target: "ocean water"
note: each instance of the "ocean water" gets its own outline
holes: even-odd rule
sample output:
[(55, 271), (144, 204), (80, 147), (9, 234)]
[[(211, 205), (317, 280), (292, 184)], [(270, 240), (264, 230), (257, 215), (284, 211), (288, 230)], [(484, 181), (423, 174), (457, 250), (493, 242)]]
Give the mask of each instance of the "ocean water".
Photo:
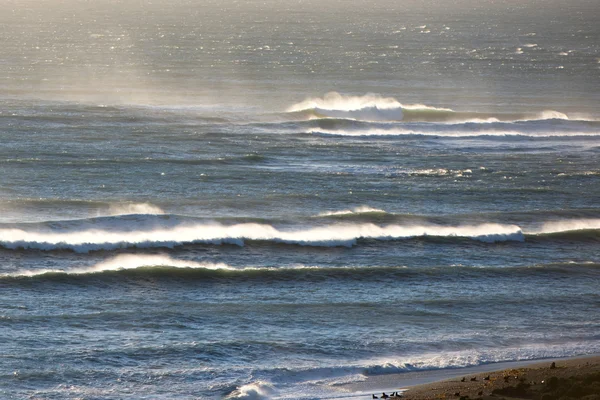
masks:
[(466, 367), (492, 363), (600, 353), (600, 17), (597, 1), (500, 1), (489, 4), (471, 0), (410, 2), (345, 0), (267, 1), (1, 1), (0, 28), (0, 398), (11, 399), (304, 399), (371, 397), (348, 391), (347, 386), (375, 375)]

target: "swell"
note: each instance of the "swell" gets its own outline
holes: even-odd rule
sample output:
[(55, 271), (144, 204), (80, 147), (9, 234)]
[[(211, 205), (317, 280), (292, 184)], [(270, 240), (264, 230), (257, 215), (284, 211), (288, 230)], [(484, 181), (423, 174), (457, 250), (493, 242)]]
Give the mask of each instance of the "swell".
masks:
[(77, 285), (116, 283), (152, 280), (187, 282), (209, 282), (213, 281), (226, 282), (254, 282), (267, 285), (276, 282), (322, 282), (327, 280), (368, 282), (372, 281), (405, 282), (427, 280), (455, 280), (458, 275), (461, 280), (500, 279), (504, 278), (523, 279), (539, 277), (546, 278), (550, 275), (557, 279), (579, 276), (597, 277), (600, 272), (600, 262), (569, 262), (513, 266), (466, 266), (456, 265), (429, 267), (383, 266), (366, 267), (362, 266), (331, 267), (323, 266), (255, 267), (235, 267), (221, 263), (200, 262), (178, 259), (165, 255), (119, 255), (91, 266), (63, 270), (41, 269), (21, 270), (0, 274), (0, 282), (5, 284), (60, 283)]
[(43, 158), (37, 157), (33, 158), (29, 157), (11, 158), (0, 160), (1, 164), (34, 164), (37, 166), (61, 166), (66, 165), (73, 167), (104, 165), (125, 166), (134, 165), (165, 164), (199, 166), (210, 165), (218, 166), (258, 164), (263, 163), (268, 159), (264, 156), (257, 153), (249, 153), (247, 154), (200, 158), (158, 158), (154, 157), (134, 158), (89, 158), (81, 160), (66, 160), (62, 158)]
[(303, 135), (307, 134), (327, 136), (370, 137), (400, 137), (429, 136), (455, 138), (475, 137), (504, 138), (532, 137), (539, 138), (586, 137), (594, 138), (600, 135), (600, 121), (565, 120), (561, 119), (550, 119), (515, 121), (493, 121), (471, 120), (460, 122), (449, 122), (397, 121), (393, 122), (369, 121), (337, 118), (312, 119), (289, 122), (251, 124), (246, 127), (270, 133), (289, 133)]

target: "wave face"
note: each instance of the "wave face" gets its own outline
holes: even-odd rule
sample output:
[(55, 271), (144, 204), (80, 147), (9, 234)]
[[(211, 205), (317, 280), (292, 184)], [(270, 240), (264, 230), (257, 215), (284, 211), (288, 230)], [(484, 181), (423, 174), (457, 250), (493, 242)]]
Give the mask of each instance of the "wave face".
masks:
[(475, 226), (448, 227), (438, 226), (387, 226), (383, 227), (371, 224), (330, 226), (290, 231), (280, 230), (270, 225), (250, 224), (243, 224), (227, 226), (218, 224), (199, 225), (149, 231), (123, 232), (115, 232), (99, 230), (82, 231), (71, 233), (30, 232), (18, 229), (0, 230), (0, 244), (7, 249), (33, 249), (48, 250), (67, 249), (79, 252), (84, 252), (132, 247), (144, 248), (155, 247), (172, 247), (189, 243), (232, 244), (243, 246), (245, 241), (262, 241), (309, 246), (331, 247), (336, 246), (352, 247), (359, 239), (392, 240), (431, 236), (436, 237), (450, 237), (469, 238), (486, 242), (491, 242), (511, 240), (522, 241), (524, 236), (518, 227), (490, 224)]
[[(125, 218), (117, 217), (27, 225), (23, 226), (0, 227), (0, 245), (6, 249), (19, 250), (69, 250), (79, 253), (94, 251), (112, 251), (129, 248), (147, 249), (156, 248), (173, 248), (190, 244), (227, 245), (243, 246), (249, 243), (283, 244), (316, 247), (352, 247), (366, 241), (383, 242), (415, 239), (454, 241), (458, 244), (465, 239), (487, 243), (556, 240), (563, 238), (574, 240), (596, 240), (600, 235), (600, 219), (573, 219), (528, 223), (531, 227), (525, 229), (517, 225), (492, 222), (472, 223), (460, 223), (452, 225), (436, 224), (427, 221), (426, 217), (394, 215), (379, 209), (363, 206), (348, 210), (324, 212), (313, 218), (313, 225), (254, 223), (256, 222), (228, 223), (209, 221), (200, 222), (176, 216), (155, 217), (150, 215), (132, 215)], [(330, 223), (331, 218), (338, 222)]]
[(489, 243), (510, 240), (523, 241), (523, 235), (519, 227), (510, 225), (488, 224), (469, 226), (408, 226), (394, 225), (380, 226), (373, 224), (341, 224), (304, 228), (282, 229), (266, 224), (247, 223), (228, 225), (216, 223), (184, 224), (175, 227), (137, 230), (132, 226), (123, 226), (117, 229), (75, 229), (38, 231), (12, 228), (8, 229), (0, 229), (0, 242), (3, 247), (9, 249), (31, 249), (50, 250), (67, 249), (79, 252), (84, 252), (132, 247), (144, 248), (159, 247), (171, 247), (195, 243), (244, 245), (245, 241), (260, 241), (308, 246), (319, 246), (323, 247), (340, 246), (351, 247), (360, 239), (387, 240), (395, 240), (419, 237), (446, 237), (469, 238)]

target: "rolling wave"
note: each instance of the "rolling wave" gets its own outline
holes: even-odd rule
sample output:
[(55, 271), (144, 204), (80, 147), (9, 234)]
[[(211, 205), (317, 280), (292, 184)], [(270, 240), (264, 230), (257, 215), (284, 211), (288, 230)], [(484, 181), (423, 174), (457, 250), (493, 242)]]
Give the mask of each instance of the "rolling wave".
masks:
[[(523, 112), (497, 113), (455, 111), (454, 109), (435, 107), (422, 104), (404, 104), (391, 97), (384, 97), (374, 94), (368, 94), (361, 96), (349, 96), (340, 94), (336, 92), (329, 92), (322, 97), (310, 98), (289, 107), (286, 111), (289, 117), (294, 120), (334, 119), (367, 122), (402, 122), (473, 123), (484, 124), (488, 123), (509, 122), (546, 121), (550, 120), (561, 121), (567, 121), (571, 119), (567, 114), (554, 110), (546, 110), (539, 112), (527, 113)], [(577, 114), (576, 119), (588, 122), (593, 121)]]
[(329, 211), (320, 213), (317, 217), (341, 216), (351, 215), (364, 214), (388, 214), (383, 210), (366, 206), (359, 206), (361, 207), (356, 207), (352, 209), (343, 210), (335, 211)]
[(144, 230), (114, 230), (89, 228), (85, 229), (63, 230), (58, 229), (38, 231), (15, 228), (0, 228), (0, 245), (7, 249), (70, 250), (80, 253), (103, 250), (113, 250), (132, 247), (141, 248), (165, 247), (170, 248), (186, 244), (229, 244), (244, 246), (246, 241), (259, 241), (306, 246), (327, 247), (352, 247), (360, 240), (368, 239), (385, 241), (424, 237), (447, 238), (467, 238), (489, 243), (504, 241), (524, 241), (520, 227), (514, 225), (488, 224), (456, 226), (424, 225), (413, 225), (409, 226), (395, 225), (379, 226), (372, 223), (342, 224), (282, 230), (269, 224), (247, 223), (228, 225), (217, 223), (204, 223), (166, 227)]
[[(248, 242), (260, 242), (317, 247), (352, 247), (363, 241), (391, 241), (412, 239), (457, 241), (472, 240), (487, 243), (533, 240), (598, 240), (600, 236), (600, 219), (593, 218), (560, 220), (530, 223), (531, 228), (524, 229), (519, 225), (485, 221), (474, 223), (433, 223), (422, 217), (389, 214), (382, 210), (364, 206), (353, 209), (327, 212), (313, 217), (313, 223), (306, 225), (288, 224), (284, 227), (265, 222), (218, 222), (166, 215), (134, 215), (34, 224), (6, 224), (0, 228), (0, 246), (14, 250), (68, 250), (80, 253), (95, 251), (110, 251), (127, 248), (172, 248), (189, 244), (232, 245), (243, 246)], [(330, 218), (338, 221), (327, 223)]]
[(561, 120), (556, 119), (507, 122), (471, 122), (442, 124), (422, 123), (368, 123), (360, 121), (343, 121), (335, 120), (326, 120), (308, 121), (297, 127), (305, 133), (332, 136), (431, 136), (456, 138), (469, 137), (516, 137), (520, 136), (541, 138), (587, 136), (594, 137), (600, 136), (600, 123), (596, 122)]
[(325, 279), (366, 281), (370, 280), (427, 279), (449, 277), (454, 280), (459, 270), (462, 279), (474, 278), (512, 276), (532, 277), (541, 273), (545, 275), (552, 273), (563, 276), (572, 276), (576, 274), (596, 274), (600, 267), (600, 263), (591, 261), (585, 262), (576, 261), (557, 263), (515, 266), (473, 266), (455, 265), (424, 267), (392, 266), (319, 266), (301, 265), (279, 266), (251, 266), (239, 267), (223, 263), (203, 262), (179, 259), (166, 255), (120, 254), (90, 266), (62, 269), (22, 269), (0, 274), (0, 281), (39, 281), (78, 282), (83, 284), (94, 281), (120, 281), (124, 279), (152, 279), (193, 281), (222, 280), (238, 280), (242, 281), (255, 280), (260, 282), (287, 281), (321, 281)]

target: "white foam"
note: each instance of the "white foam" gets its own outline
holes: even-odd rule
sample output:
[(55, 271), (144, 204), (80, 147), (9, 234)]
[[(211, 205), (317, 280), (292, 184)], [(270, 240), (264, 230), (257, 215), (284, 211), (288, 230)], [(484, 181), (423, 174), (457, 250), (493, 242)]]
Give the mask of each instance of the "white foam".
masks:
[[(588, 131), (589, 132), (579, 131), (559, 131), (545, 130), (531, 131), (512, 129), (514, 130), (472, 129), (473, 130), (456, 128), (455, 130), (435, 130), (430, 127), (426, 127), (421, 129), (410, 129), (400, 128), (380, 129), (376, 128), (359, 130), (351, 130), (337, 129), (333, 130), (327, 129), (307, 129), (306, 134), (356, 137), (381, 136), (402, 136), (417, 135), (456, 138), (473, 137), (482, 137), (487, 136), (492, 137), (515, 136), (544, 138), (559, 137), (592, 136), (599, 136), (600, 132)], [(428, 128), (433, 130), (424, 130)]]
[(234, 268), (222, 263), (200, 263), (192, 261), (181, 260), (172, 258), (166, 255), (134, 255), (127, 254), (123, 255), (118, 255), (109, 259), (88, 267), (75, 268), (66, 270), (52, 269), (24, 270), (12, 273), (0, 274), (0, 276), (20, 276), (31, 277), (50, 273), (87, 274), (96, 273), (106, 271), (113, 271), (134, 269), (142, 267), (163, 266), (168, 266), (172, 268), (185, 268), (210, 269), (215, 270), (219, 269), (234, 270)]
[(229, 395), (225, 398), (232, 399), (257, 400), (269, 399), (274, 395), (275, 391), (274, 387), (270, 383), (262, 381), (257, 381), (240, 387), (235, 390)]
[(401, 121), (403, 118), (402, 108), (388, 109), (381, 109), (375, 106), (351, 110), (345, 110), (325, 109), (317, 107), (314, 108), (314, 112), (321, 117), (334, 118), (349, 119), (374, 122), (377, 121)]
[(364, 362), (367, 366), (364, 371), (368, 375), (381, 375), (407, 372), (411, 371), (434, 370), (462, 368), (502, 362), (524, 361), (551, 358), (569, 357), (588, 354), (594, 354), (600, 351), (600, 346), (590, 346), (590, 342), (571, 342), (558, 344), (532, 344), (515, 347), (491, 349), (470, 350), (450, 352), (422, 354), (410, 357), (376, 359)]
[(121, 215), (138, 214), (161, 215), (166, 213), (160, 208), (156, 206), (149, 203), (115, 203), (110, 205), (107, 214), (100, 213), (103, 215), (108, 215), (112, 216)]
[(281, 230), (270, 225), (251, 223), (228, 225), (209, 223), (139, 231), (109, 231), (97, 229), (78, 231), (52, 231), (38, 232), (19, 229), (0, 229), (0, 245), (10, 249), (39, 249), (43, 250), (68, 249), (82, 253), (99, 250), (111, 250), (130, 247), (148, 248), (153, 247), (166, 247), (170, 248), (187, 243), (232, 244), (243, 246), (246, 240), (267, 241), (308, 246), (330, 247), (339, 246), (351, 247), (360, 239), (390, 240), (424, 236), (445, 237), (464, 237), (487, 242), (512, 240), (523, 241), (523, 235), (520, 228), (514, 225), (489, 224), (457, 226), (407, 226), (395, 225), (379, 226), (371, 223), (357, 224), (342, 224), (290, 230)]
[(392, 97), (384, 97), (374, 94), (367, 94), (363, 96), (348, 96), (342, 95), (336, 92), (329, 92), (321, 98), (309, 98), (288, 108), (286, 112), (294, 112), (313, 109), (348, 111), (375, 107), (382, 110), (389, 109), (394, 109), (401, 108), (402, 104)]
[(380, 209), (374, 208), (367, 206), (361, 206), (351, 209), (336, 211), (332, 211), (324, 212), (317, 215), (320, 216), (326, 216), (347, 215), (353, 214), (372, 213), (385, 213), (385, 211)]
[(348, 96), (340, 94), (336, 92), (330, 92), (319, 98), (310, 98), (293, 105), (286, 110), (288, 112), (294, 112), (312, 110), (318, 117), (335, 118), (340, 118), (369, 121), (400, 121), (403, 117), (403, 110), (422, 110), (452, 112), (451, 109), (433, 107), (421, 104), (412, 104), (406, 105), (401, 103), (396, 99), (392, 97), (385, 97), (375, 94), (366, 94), (362, 96)]
[(527, 233), (536, 234), (543, 234), (564, 232), (580, 230), (593, 230), (600, 229), (600, 219), (572, 219), (574, 220), (553, 221), (544, 223), (541, 228)]
[(569, 120), (569, 117), (565, 114), (557, 111), (551, 110), (545, 110), (538, 114), (535, 119), (537, 120), (556, 119)]

